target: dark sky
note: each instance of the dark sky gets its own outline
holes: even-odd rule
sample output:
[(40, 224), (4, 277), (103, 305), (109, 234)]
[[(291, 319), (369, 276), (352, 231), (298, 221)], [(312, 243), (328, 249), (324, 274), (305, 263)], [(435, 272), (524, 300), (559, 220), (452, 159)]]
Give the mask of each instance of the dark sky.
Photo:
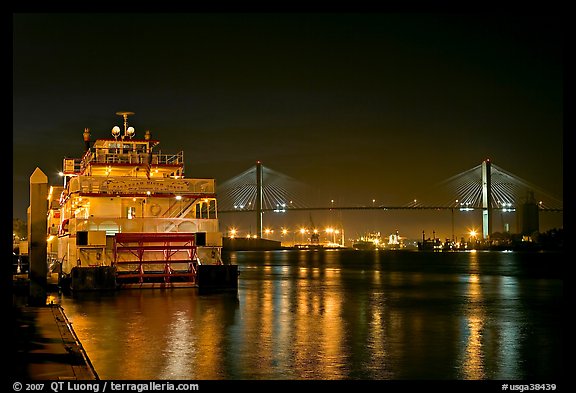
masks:
[(480, 164), (485, 159), (561, 198), (563, 193), (563, 18), (551, 15), (512, 13), (302, 13), (219, 13), (13, 13), (13, 217), (25, 218), (29, 194), (29, 177), (37, 166), (45, 172), (51, 184), (61, 184), (57, 176), (64, 156), (80, 156), (83, 147), (82, 132), (87, 126), (95, 137), (108, 137), (113, 126), (122, 124), (115, 111), (135, 111), (130, 121), (140, 138), (148, 128), (166, 152), (185, 151), (187, 177), (214, 177), (220, 184), (261, 161), (264, 165), (310, 185), (344, 205), (367, 204), (374, 198), (385, 204), (402, 205), (436, 183)]

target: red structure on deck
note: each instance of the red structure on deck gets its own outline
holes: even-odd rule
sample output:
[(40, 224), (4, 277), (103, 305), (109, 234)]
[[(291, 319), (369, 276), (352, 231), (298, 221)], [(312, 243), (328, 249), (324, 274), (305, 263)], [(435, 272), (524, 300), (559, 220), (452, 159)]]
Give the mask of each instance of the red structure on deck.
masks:
[(197, 268), (200, 263), (197, 253), (196, 233), (117, 233), (114, 238), (113, 255), (113, 261), (112, 266), (116, 267), (116, 278), (118, 283), (133, 283), (158, 282), (169, 283), (173, 281), (184, 282), (195, 284), (197, 277)]

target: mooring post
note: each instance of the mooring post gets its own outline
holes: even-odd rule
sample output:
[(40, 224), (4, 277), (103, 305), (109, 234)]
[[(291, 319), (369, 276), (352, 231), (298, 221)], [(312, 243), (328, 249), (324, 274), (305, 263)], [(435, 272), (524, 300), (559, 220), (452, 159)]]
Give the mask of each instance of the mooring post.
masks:
[(46, 175), (37, 167), (30, 178), (30, 203), (28, 221), (28, 229), (29, 277), (30, 284), (29, 291), (29, 301), (30, 305), (46, 305), (47, 291), (47, 219), (48, 203), (47, 199), (48, 191), (48, 180)]

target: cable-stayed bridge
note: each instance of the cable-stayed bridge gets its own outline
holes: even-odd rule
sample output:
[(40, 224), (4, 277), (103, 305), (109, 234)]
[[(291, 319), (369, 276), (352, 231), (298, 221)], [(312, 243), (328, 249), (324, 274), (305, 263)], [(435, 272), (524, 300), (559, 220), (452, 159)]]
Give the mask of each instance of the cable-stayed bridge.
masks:
[(492, 215), (494, 211), (510, 212), (525, 205), (536, 211), (563, 211), (563, 201), (535, 185), (486, 160), (478, 165), (442, 181), (425, 193), (428, 199), (413, 199), (399, 205), (373, 204), (362, 206), (335, 206), (333, 200), (329, 206), (322, 206), (313, 202), (312, 193), (309, 186), (291, 177), (264, 166), (260, 162), (233, 178), (219, 185), (217, 189), (219, 203), (218, 208), (219, 213), (243, 213), (251, 212), (257, 215), (257, 235), (261, 236), (263, 212), (311, 211), (318, 210), (453, 210), (467, 211), (482, 210), (483, 235), (486, 239), (492, 232)]

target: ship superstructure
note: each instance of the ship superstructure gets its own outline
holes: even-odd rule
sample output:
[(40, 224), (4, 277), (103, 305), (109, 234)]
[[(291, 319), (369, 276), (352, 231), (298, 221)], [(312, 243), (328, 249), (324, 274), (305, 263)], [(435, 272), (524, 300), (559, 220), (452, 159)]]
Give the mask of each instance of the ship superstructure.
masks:
[(185, 178), (184, 173), (184, 156), (182, 151), (175, 154), (162, 153), (158, 148), (160, 142), (152, 137), (150, 131), (146, 131), (143, 138), (138, 138), (133, 127), (128, 126), (128, 118), (133, 112), (116, 112), (124, 118), (124, 130), (117, 126), (113, 128), (111, 137), (92, 140), (90, 129), (84, 129), (85, 151), (81, 158), (64, 158), (64, 184), (62, 189), (53, 188), (50, 194), (48, 224), (52, 240), (48, 251), (56, 254), (61, 266), (63, 277), (74, 276), (74, 269), (101, 267), (111, 267), (117, 284), (161, 282), (166, 283), (182, 282), (196, 284), (198, 280), (198, 267), (202, 265), (214, 266), (223, 265), (221, 257), (222, 237), (219, 227), (214, 178)]
[(380, 232), (369, 232), (363, 235), (359, 238), (353, 243), (353, 248), (359, 250), (396, 250), (405, 248), (404, 239), (399, 235), (399, 231), (397, 230), (386, 238), (382, 237)]
[(368, 250), (379, 249), (384, 247), (384, 242), (381, 236), (380, 232), (368, 232), (356, 240), (353, 244), (353, 248), (359, 250)]

